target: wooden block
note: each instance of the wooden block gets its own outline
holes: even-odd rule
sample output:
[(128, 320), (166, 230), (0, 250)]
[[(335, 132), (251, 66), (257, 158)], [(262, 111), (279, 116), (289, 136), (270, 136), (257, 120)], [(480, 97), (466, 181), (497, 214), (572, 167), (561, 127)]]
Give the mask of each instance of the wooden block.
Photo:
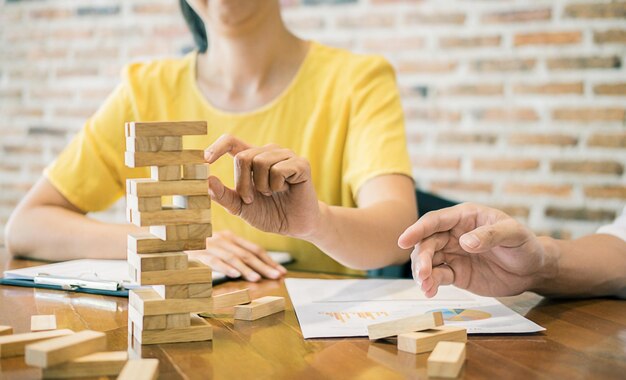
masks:
[(27, 345), (25, 351), (25, 361), (28, 365), (45, 368), (66, 362), (91, 353), (106, 350), (106, 336), (104, 333), (90, 330), (84, 330), (77, 333)]
[(172, 252), (148, 254), (139, 254), (129, 250), (127, 253), (127, 260), (132, 267), (137, 270), (143, 272), (169, 270), (181, 270), (188, 269), (188, 256), (183, 252)]
[(87, 377), (114, 376), (118, 375), (128, 360), (128, 355), (126, 351), (115, 351), (111, 352), (99, 352), (80, 357), (63, 364), (43, 369), (42, 376), (45, 379), (76, 378)]
[(13, 334), (13, 328), (10, 326), (6, 326), (0, 325), (0, 336), (9, 335)]
[(266, 296), (266, 297), (259, 298), (254, 300), (248, 305), (235, 306), (234, 319), (253, 321), (272, 314), (285, 310), (285, 301), (283, 297)]
[(371, 340), (395, 336), (405, 333), (425, 330), (437, 327), (443, 325), (443, 317), (441, 312), (435, 312), (418, 315), (377, 323), (367, 325), (369, 338)]
[(206, 180), (209, 176), (209, 168), (208, 164), (183, 164), (182, 178), (186, 180)]
[(140, 212), (132, 210), (132, 223), (141, 227), (147, 226), (164, 225), (187, 224), (204, 224), (211, 223), (211, 209), (192, 209), (190, 210), (166, 210), (151, 212)]
[(211, 209), (211, 198), (207, 195), (200, 195), (190, 196), (174, 195), (172, 198), (173, 205), (178, 208), (191, 209)]
[[(185, 299), (189, 298), (189, 287), (195, 284), (186, 284), (182, 285), (155, 285), (151, 287), (158, 293), (161, 298), (167, 299), (174, 298)], [(209, 298), (210, 295), (204, 296)]]
[(151, 179), (157, 181), (177, 181), (181, 180), (181, 169), (180, 165), (175, 165), (171, 166), (151, 166)]
[(150, 226), (150, 233), (164, 240), (186, 240), (205, 239), (208, 237), (212, 236), (212, 223), (207, 223), (205, 224), (195, 224), (160, 226)]
[(429, 377), (439, 377), (454, 378), (458, 376), (465, 362), (466, 356), (466, 344), (462, 342), (452, 342), (442, 341), (437, 343), (436, 347), (430, 355), (427, 361), (427, 372)]
[(57, 327), (56, 319), (55, 315), (32, 315), (31, 318), (31, 331), (34, 332), (38, 331), (55, 330)]
[(209, 297), (205, 298), (183, 299), (163, 299), (152, 288), (140, 288), (129, 291), (129, 304), (139, 312), (142, 316), (161, 315), (183, 313), (202, 312), (212, 310), (213, 306), (213, 298)]
[(211, 317), (215, 310), (232, 307), (238, 305), (250, 303), (250, 298), (249, 294), (248, 289), (240, 290), (228, 293), (221, 294), (213, 297), (213, 306), (211, 310), (204, 313), (199, 314), (200, 316)]
[(167, 329), (191, 327), (191, 313), (178, 313), (176, 314), (172, 314), (166, 315), (166, 327)]
[(132, 320), (132, 322), (138, 329), (143, 330), (152, 330), (165, 329), (167, 326), (167, 315), (161, 315), (147, 316), (143, 315), (133, 307), (129, 304), (128, 310), (128, 314), (129, 324)]
[(465, 328), (452, 326), (441, 326), (434, 329), (425, 330), (420, 332), (412, 332), (398, 335), (397, 348), (401, 351), (417, 354), (432, 351), (438, 342), (443, 341), (467, 342), (467, 331)]
[(139, 233), (135, 234), (129, 234), (127, 239), (128, 241), (127, 249), (137, 253), (148, 253), (171, 252), (175, 251), (198, 250), (206, 249), (206, 239), (168, 241), (164, 241), (157, 237), (148, 233)]
[(182, 136), (148, 136), (146, 137), (126, 137), (126, 151), (133, 152), (146, 152), (169, 151), (179, 151), (183, 150)]
[(210, 267), (203, 265), (198, 265), (192, 261), (188, 261), (188, 269), (182, 270), (168, 270), (143, 272), (135, 271), (136, 275), (134, 281), (141, 285), (178, 285), (198, 283), (206, 283), (212, 281), (212, 271)]
[(125, 124), (126, 136), (130, 137), (143, 136), (173, 136), (196, 135), (206, 135), (208, 130), (206, 121), (178, 121), (174, 122), (170, 121), (157, 121), (153, 122), (129, 122)]
[(200, 195), (208, 197), (208, 184), (206, 180), (189, 180), (167, 181), (156, 181), (152, 179), (143, 178), (141, 179), (131, 179), (127, 180), (127, 193), (140, 197), (149, 197), (173, 195)]
[(166, 152), (125, 152), (125, 162), (126, 166), (133, 168), (148, 166), (164, 166), (188, 164), (197, 164), (204, 163), (204, 151), (200, 150), (182, 150), (184, 151)]
[(203, 319), (195, 315), (191, 316), (191, 323), (190, 327), (172, 329), (156, 330), (140, 330), (135, 327), (133, 331), (133, 336), (142, 344), (157, 344), (166, 343), (189, 342), (204, 341), (211, 340), (213, 336), (213, 330), (211, 325)]
[(24, 355), (26, 345), (37, 342), (68, 335), (74, 333), (72, 330), (64, 329), (52, 330), (48, 331), (34, 332), (10, 335), (0, 337), (0, 358), (3, 358)]
[(202, 283), (191, 284), (187, 285), (188, 287), (188, 298), (199, 298), (210, 297), (212, 294), (212, 282)]
[(127, 209), (138, 211), (157, 211), (162, 210), (162, 196), (148, 197), (138, 197), (132, 194), (128, 194), (126, 199), (127, 203)]
[(117, 378), (117, 380), (156, 380), (158, 377), (158, 369), (159, 363), (158, 359), (138, 359), (136, 360), (130, 360), (126, 363), (121, 372)]

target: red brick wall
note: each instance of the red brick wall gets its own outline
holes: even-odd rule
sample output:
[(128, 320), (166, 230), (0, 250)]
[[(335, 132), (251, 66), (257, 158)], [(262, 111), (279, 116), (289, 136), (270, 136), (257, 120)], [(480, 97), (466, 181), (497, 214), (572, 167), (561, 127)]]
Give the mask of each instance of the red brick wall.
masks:
[[(384, 54), (396, 67), (406, 113), (409, 146), (419, 187), (457, 199), (476, 201), (498, 206), (529, 223), (535, 231), (568, 237), (588, 233), (612, 218), (626, 203), (626, 126), (626, 1), (413, 0), (283, 0), (285, 20), (298, 35), (354, 50)], [(5, 1), (0, 8), (0, 226), (3, 226), (16, 203), (115, 85), (121, 67), (128, 61), (179, 54), (192, 44), (174, 0), (78, 1)], [(124, 220), (119, 207), (101, 217), (110, 220)]]

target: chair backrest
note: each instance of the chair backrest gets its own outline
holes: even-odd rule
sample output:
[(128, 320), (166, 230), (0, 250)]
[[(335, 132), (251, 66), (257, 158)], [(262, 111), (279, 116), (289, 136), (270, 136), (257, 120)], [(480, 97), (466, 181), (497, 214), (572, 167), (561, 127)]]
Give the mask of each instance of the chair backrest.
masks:
[[(420, 217), (429, 212), (453, 206), (458, 203), (436, 195), (416, 189), (416, 197), (418, 208), (418, 215)], [(384, 268), (368, 271), (368, 277), (402, 278), (412, 278), (411, 263), (410, 261), (402, 265), (390, 266)]]

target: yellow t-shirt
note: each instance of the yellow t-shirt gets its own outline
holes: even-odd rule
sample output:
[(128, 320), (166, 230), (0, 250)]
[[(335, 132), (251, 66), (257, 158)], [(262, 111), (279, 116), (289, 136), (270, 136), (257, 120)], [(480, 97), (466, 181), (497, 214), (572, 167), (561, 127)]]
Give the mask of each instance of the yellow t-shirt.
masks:
[[(275, 99), (261, 108), (245, 113), (224, 112), (214, 107), (203, 97), (196, 83), (196, 52), (179, 59), (167, 59), (144, 63), (131, 64), (124, 69), (122, 82), (57, 159), (45, 171), (48, 180), (74, 205), (87, 212), (106, 209), (125, 194), (125, 178), (150, 177), (148, 168), (127, 168), (124, 164), (125, 139), (124, 123), (130, 121), (161, 121), (206, 120), (209, 128), (207, 136), (186, 136), (183, 141), (184, 149), (205, 149), (222, 134), (229, 133), (253, 145), (273, 143), (292, 150), (310, 162), (313, 182), (319, 199), (330, 205), (355, 207), (355, 195), (363, 183), (376, 176), (395, 173), (412, 175), (407, 150), (401, 105), (392, 67), (382, 57), (356, 54), (312, 42), (308, 54), (290, 85)], [(287, 251), (298, 261), (293, 268), (339, 273), (363, 273), (346, 269), (308, 242), (259, 231), (214, 203), (212, 218), (214, 231), (227, 229), (270, 250)], [(220, 159), (210, 167), (211, 172), (231, 188), (234, 184), (232, 158), (228, 156)]]

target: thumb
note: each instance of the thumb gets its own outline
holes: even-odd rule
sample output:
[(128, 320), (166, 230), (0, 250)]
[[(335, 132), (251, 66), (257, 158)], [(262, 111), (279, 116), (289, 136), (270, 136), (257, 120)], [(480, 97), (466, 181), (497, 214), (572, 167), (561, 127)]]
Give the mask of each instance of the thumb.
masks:
[(227, 187), (215, 176), (210, 176), (208, 179), (209, 194), (211, 198), (225, 208), (229, 213), (236, 215), (240, 215), (243, 203), (241, 198), (237, 192)]
[(459, 238), (459, 242), (462, 248), (467, 252), (473, 253), (484, 252), (498, 246), (513, 247), (519, 246), (529, 239), (530, 232), (523, 226), (513, 219), (509, 219), (490, 225), (481, 226), (463, 235)]

